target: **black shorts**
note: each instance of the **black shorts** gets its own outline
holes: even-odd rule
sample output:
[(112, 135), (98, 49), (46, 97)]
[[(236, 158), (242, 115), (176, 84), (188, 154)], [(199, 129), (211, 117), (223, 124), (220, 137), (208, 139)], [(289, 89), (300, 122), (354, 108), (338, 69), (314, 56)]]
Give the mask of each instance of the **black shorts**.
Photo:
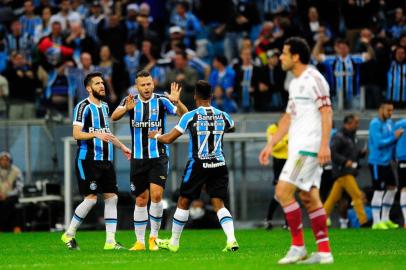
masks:
[(79, 160), (81, 159), (76, 158), (75, 167), (76, 174), (78, 183), (79, 191), (82, 196), (86, 196), (90, 194), (107, 193), (113, 193), (117, 194), (118, 190), (116, 178), (116, 174), (113, 165), (111, 161)]
[(391, 186), (396, 186), (396, 182), (393, 170), (392, 169), (391, 165), (375, 165), (369, 164), (370, 170), (372, 177), (372, 185), (374, 190), (385, 190), (386, 187)]
[(187, 162), (180, 189), (180, 195), (189, 199), (192, 200), (199, 198), (202, 189), (204, 185), (208, 195), (212, 198), (219, 198), (223, 200), (228, 199), (228, 170), (226, 164), (217, 160), (203, 160), (192, 159)]
[(399, 161), (398, 164), (398, 169), (399, 185), (399, 189), (405, 188), (406, 186), (406, 161)]
[(130, 185), (131, 193), (137, 197), (147, 190), (150, 186), (151, 182), (152, 183), (159, 185), (165, 188), (166, 181), (168, 172), (168, 157), (159, 157), (161, 158), (145, 159), (132, 159), (131, 164)]

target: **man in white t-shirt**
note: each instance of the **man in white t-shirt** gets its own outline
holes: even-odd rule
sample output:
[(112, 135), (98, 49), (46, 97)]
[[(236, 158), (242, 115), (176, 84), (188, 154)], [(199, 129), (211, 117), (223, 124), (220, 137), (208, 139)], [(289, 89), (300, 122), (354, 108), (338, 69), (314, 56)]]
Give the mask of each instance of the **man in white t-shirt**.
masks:
[[(259, 160), (262, 165), (268, 165), (273, 146), (281, 140), (285, 134), (289, 134), (288, 158), (283, 168), (275, 191), (276, 197), (283, 208), (286, 220), (290, 229), (292, 240), (291, 246), (285, 257), (279, 260), (278, 264), (304, 263), (308, 264), (319, 263), (334, 263), (330, 248), (326, 223), (326, 215), (319, 194), (322, 170), (321, 166), (331, 160), (331, 155), (329, 145), (330, 134), (332, 125), (332, 111), (328, 84), (321, 74), (308, 64), (310, 60), (310, 50), (305, 40), (301, 38), (293, 37), (285, 42), (281, 56), (282, 68), (286, 71), (292, 71), (294, 77), (289, 88), (289, 100), (286, 111), (279, 123), (279, 129), (272, 137), (259, 155)], [(318, 252), (313, 253), (308, 259), (304, 243), (301, 209), (295, 198), (295, 193), (299, 189), (299, 196), (309, 215), (313, 232), (316, 239)]]

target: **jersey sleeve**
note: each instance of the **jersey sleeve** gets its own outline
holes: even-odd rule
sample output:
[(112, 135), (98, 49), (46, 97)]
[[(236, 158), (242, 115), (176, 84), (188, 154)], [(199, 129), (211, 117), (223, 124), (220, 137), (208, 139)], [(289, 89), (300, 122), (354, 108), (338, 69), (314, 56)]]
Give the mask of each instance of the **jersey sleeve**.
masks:
[(125, 102), (126, 104), (127, 97), (126, 97), (122, 99), (118, 106), (118, 108), (124, 108), (125, 106)]
[(84, 120), (87, 113), (88, 107), (86, 103), (84, 102), (77, 104), (74, 110), (74, 114), (73, 125), (75, 125), (83, 127), (84, 125)]
[(225, 112), (223, 112), (224, 117), (225, 121), (225, 131), (232, 129), (235, 127), (234, 121), (233, 120), (229, 114)]
[(178, 123), (175, 127), (175, 129), (176, 129), (183, 134), (187, 129), (189, 125), (189, 123), (193, 120), (194, 114), (194, 112), (189, 112), (185, 114), (181, 117), (181, 118)]
[(168, 113), (172, 115), (176, 115), (177, 109), (177, 108), (168, 98), (164, 97), (160, 97), (160, 101), (161, 100), (163, 105)]
[(313, 74), (312, 78), (313, 80), (311, 88), (312, 88), (312, 91), (310, 91), (310, 94), (313, 98), (318, 108), (319, 109), (323, 107), (327, 107), (332, 105), (331, 103), (329, 91), (329, 86), (327, 82), (322, 76), (323, 75)]

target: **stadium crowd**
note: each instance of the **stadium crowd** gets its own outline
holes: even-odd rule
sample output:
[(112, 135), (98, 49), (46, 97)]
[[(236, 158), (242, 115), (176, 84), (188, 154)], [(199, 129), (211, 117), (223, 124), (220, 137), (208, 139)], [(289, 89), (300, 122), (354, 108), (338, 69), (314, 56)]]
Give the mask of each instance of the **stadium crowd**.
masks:
[(396, 107), (404, 107), (406, 99), (406, 27), (405, 4), (403, 0), (386, 1), (382, 0), (306, 0), (302, 1), (288, 0), (186, 0), (182, 1), (146, 0), (96, 1), (74, 0), (5, 0), (0, 3), (0, 117), (23, 118), (42, 117), (52, 110), (67, 116), (69, 98), (75, 103), (86, 96), (82, 78), (89, 72), (97, 70), (103, 73), (109, 89), (109, 104), (112, 112), (126, 94), (135, 92), (134, 79), (137, 71), (144, 69), (150, 72), (159, 92), (169, 88), (171, 82), (176, 81), (183, 86), (182, 99), (189, 109), (193, 107), (193, 87), (198, 79), (207, 79), (215, 91), (213, 105), (227, 112), (263, 112), (284, 110), (287, 99), (287, 87), (292, 76), (281, 70), (279, 57), (285, 38), (296, 35), (304, 37), (313, 48), (312, 61), (329, 82), (334, 105), (341, 94), (344, 108), (360, 109), (360, 86), (364, 87), (366, 94), (366, 107), (374, 110), (383, 99), (394, 101)]

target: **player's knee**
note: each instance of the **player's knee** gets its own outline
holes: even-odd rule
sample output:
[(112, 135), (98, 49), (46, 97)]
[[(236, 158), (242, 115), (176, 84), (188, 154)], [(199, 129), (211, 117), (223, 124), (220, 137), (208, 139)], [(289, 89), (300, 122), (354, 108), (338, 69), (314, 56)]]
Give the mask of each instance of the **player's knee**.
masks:
[(277, 185), (275, 192), (275, 196), (279, 202), (283, 205), (287, 203), (291, 200), (290, 195), (285, 189)]
[(148, 201), (148, 197), (140, 196), (139, 195), (136, 199), (136, 205), (140, 207), (145, 207), (147, 205)]
[(89, 200), (89, 202), (96, 204), (97, 200), (97, 195), (91, 194), (89, 195), (88, 195), (83, 199), (88, 200)]
[(178, 208), (183, 209), (189, 209), (190, 201), (190, 200), (184, 197), (179, 197), (177, 205)]
[(222, 208), (224, 207), (224, 203), (222, 199), (218, 198), (212, 198), (211, 201), (213, 208), (214, 211), (216, 212)]
[(157, 203), (161, 201), (162, 199), (162, 194), (163, 196), (162, 192), (158, 191), (154, 191), (156, 192), (151, 192), (151, 200), (152, 202)]

